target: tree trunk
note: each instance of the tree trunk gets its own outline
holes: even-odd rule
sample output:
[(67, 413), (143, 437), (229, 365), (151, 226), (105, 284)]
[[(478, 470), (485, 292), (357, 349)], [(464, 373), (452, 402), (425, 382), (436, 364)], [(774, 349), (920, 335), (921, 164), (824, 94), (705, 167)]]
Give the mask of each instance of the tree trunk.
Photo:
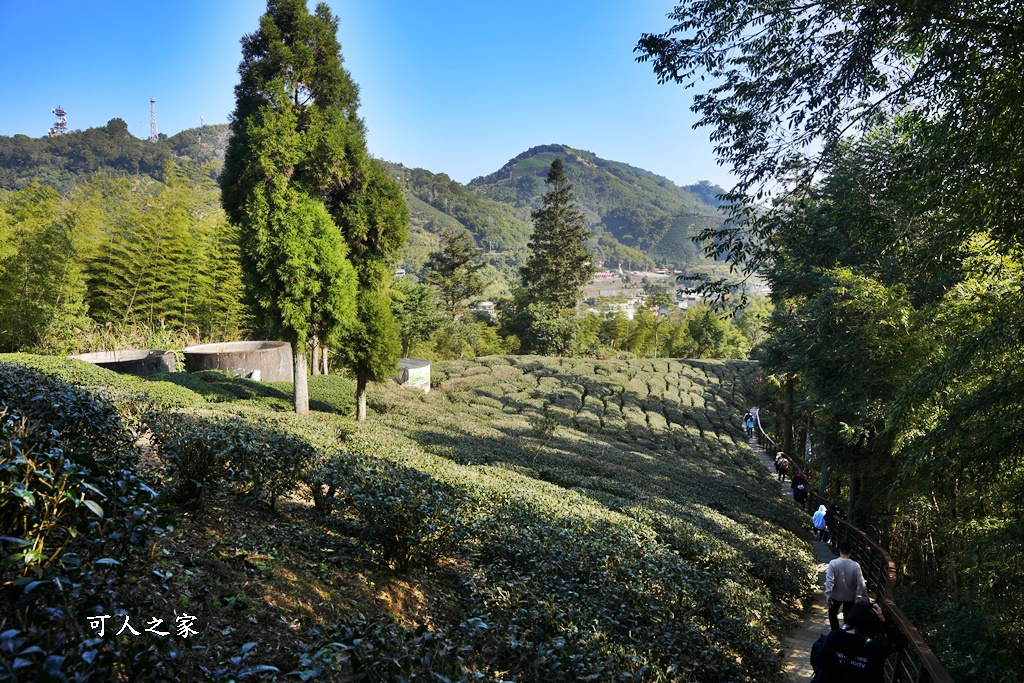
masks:
[(329, 375), (329, 365), (328, 360), (329, 350), (325, 345), (322, 349), (322, 375)]
[(792, 375), (787, 374), (784, 385), (783, 427), (782, 440), (782, 450), (788, 457), (792, 457), (793, 451), (793, 424), (794, 402), (794, 380)]
[(820, 496), (827, 499), (828, 498), (829, 478), (830, 480), (828, 467), (821, 467), (820, 470), (819, 491), (818, 492)]
[(308, 384), (305, 349), (305, 338), (297, 339), (293, 349), (293, 394), (295, 413), (305, 415), (309, 413), (309, 403)]
[(805, 469), (811, 467), (813, 455), (812, 442), (812, 438), (811, 436), (814, 422), (813, 413), (809, 413), (807, 417), (807, 423), (805, 433), (804, 457)]
[(356, 396), (356, 421), (364, 421), (366, 418), (366, 402), (367, 382), (365, 378), (361, 376), (357, 377)]
[(850, 523), (864, 529), (863, 501), (860, 500), (860, 484), (861, 480), (860, 473), (854, 473), (850, 475), (850, 509), (848, 512)]
[(861, 529), (868, 528), (867, 521), (867, 513), (865, 509), (861, 491), (862, 483), (862, 475), (858, 472), (850, 473), (849, 482), (849, 506), (848, 517), (850, 522)]
[(320, 346), (318, 338), (314, 337), (312, 347), (312, 375), (320, 375)]

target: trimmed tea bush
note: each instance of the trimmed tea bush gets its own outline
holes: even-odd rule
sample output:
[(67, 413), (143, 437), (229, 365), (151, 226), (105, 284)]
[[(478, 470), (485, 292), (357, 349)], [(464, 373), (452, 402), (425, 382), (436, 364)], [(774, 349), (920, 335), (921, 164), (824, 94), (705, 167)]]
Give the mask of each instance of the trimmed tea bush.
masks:
[(106, 681), (121, 677), (136, 680), (154, 680), (172, 675), (167, 646), (155, 641), (96, 638), (87, 628), (88, 615), (127, 613), (123, 590), (146, 555), (145, 549), (155, 529), (154, 493), (135, 476), (134, 436), (124, 424), (116, 407), (106, 399), (24, 368), (0, 362), (0, 581), (9, 597), (15, 627), (0, 633), (0, 679), (14, 681), (57, 680)]

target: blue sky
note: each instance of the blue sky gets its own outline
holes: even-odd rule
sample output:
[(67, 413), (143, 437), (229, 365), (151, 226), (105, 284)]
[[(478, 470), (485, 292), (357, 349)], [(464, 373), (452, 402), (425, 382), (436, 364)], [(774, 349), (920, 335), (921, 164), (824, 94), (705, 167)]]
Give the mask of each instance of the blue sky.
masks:
[[(562, 143), (655, 172), (684, 185), (707, 179), (727, 187), (732, 182), (726, 170), (716, 165), (706, 129), (692, 130), (695, 115), (688, 111), (692, 92), (674, 84), (658, 85), (650, 65), (636, 64), (632, 50), (642, 33), (665, 30), (673, 0), (435, 0), (329, 0), (340, 21), (339, 35), (346, 66), (361, 88), (361, 113), (368, 126), (368, 147), (375, 156), (449, 175), (462, 183), (495, 170), (516, 155), (537, 144)], [(0, 88), (0, 135), (43, 136), (54, 120), (50, 110), (58, 104), (66, 109), (71, 130), (100, 126), (116, 116), (125, 120), (134, 136), (149, 136), (149, 99), (155, 96), (159, 131), (170, 134), (199, 125), (201, 115), (208, 124), (226, 122), (232, 109), (242, 34), (255, 30), (266, 0), (189, 0), (133, 2), (118, 0), (66, 0), (62, 3), (27, 0), (0, 0), (0, 63), (5, 66)]]

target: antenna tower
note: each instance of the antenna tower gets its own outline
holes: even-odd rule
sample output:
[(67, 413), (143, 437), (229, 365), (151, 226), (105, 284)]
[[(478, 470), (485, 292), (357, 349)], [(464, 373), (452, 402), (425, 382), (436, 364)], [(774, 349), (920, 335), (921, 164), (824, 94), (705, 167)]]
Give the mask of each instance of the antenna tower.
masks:
[(150, 98), (151, 108), (151, 128), (149, 141), (156, 142), (159, 140), (155, 107), (155, 98)]
[(59, 104), (56, 108), (52, 109), (52, 113), (57, 117), (57, 119), (52, 128), (48, 129), (48, 133), (49, 137), (54, 137), (66, 134), (67, 133), (66, 112)]

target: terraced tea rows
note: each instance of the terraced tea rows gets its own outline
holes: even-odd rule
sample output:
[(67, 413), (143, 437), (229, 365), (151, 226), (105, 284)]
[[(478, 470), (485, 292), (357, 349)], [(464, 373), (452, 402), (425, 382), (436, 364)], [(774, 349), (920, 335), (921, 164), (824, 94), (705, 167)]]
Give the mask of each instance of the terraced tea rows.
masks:
[[(472, 483), (488, 502), (477, 509), (475, 586), (492, 586), (475, 594), (486, 617), (505, 623), (516, 610), (540, 610), (560, 634), (576, 619), (592, 620), (598, 632), (624, 634), (621, 626), (634, 618), (633, 638), (643, 629), (649, 642), (635, 642), (626, 649), (665, 674), (667, 662), (697, 656), (675, 649), (688, 640), (678, 632), (697, 624), (717, 652), (715, 668), (733, 656), (730, 675), (688, 660), (683, 668), (700, 680), (770, 680), (778, 669), (774, 657), (788, 613), (814, 586), (814, 568), (806, 545), (799, 540), (802, 518), (791, 504), (785, 505), (748, 446), (740, 421), (757, 366), (746, 361), (607, 361), (529, 357), (490, 357), (434, 364), (432, 392), (427, 397), (392, 388), (375, 397), (382, 425), (409, 438), (427, 453), (458, 464), (449, 469), (415, 455), (388, 456), (462, 488)], [(571, 619), (554, 607), (570, 589)], [(662, 653), (653, 643), (665, 638)]]
[[(416, 680), (610, 680), (774, 683), (781, 680), (778, 652), (788, 619), (814, 586), (815, 566), (801, 535), (802, 514), (783, 499), (749, 448), (739, 421), (756, 366), (744, 361), (605, 361), (503, 356), (433, 365), (434, 389), (428, 395), (395, 386), (374, 388), (369, 398), (373, 418), (358, 424), (336, 412), (351, 409), (351, 385), (336, 375), (313, 386), (317, 409), (305, 418), (284, 411), (284, 389), (220, 375), (125, 383), (120, 377), (67, 360), (20, 358), (78, 383), (109, 389), (130, 415), (149, 405), (139, 424), (156, 447), (154, 486), (199, 497), (176, 508), (180, 522), (148, 577), (160, 576), (159, 601), (168, 606), (202, 598), (194, 608), (210, 620), (209, 646), (180, 660), (181, 670), (194, 672), (257, 639), (268, 644), (257, 662), (326, 679)], [(262, 559), (239, 572), (224, 558), (257, 557)], [(198, 465), (206, 467), (197, 491), (182, 487), (196, 479)], [(267, 516), (266, 495), (279, 498), (277, 510)], [(211, 592), (210, 570), (224, 583)], [(230, 607), (241, 600), (249, 606), (244, 614)]]
[(470, 361), (453, 361), (435, 365), (434, 385), (447, 401), (459, 406), (460, 422), (465, 423), (464, 411), (480, 422), (520, 429), (546, 417), (556, 423), (565, 439), (582, 439), (583, 435), (610, 444), (618, 443), (655, 452), (667, 452), (686, 458), (707, 458), (745, 468), (750, 458), (738, 418), (745, 410), (742, 400), (756, 373), (756, 363), (740, 362), (655, 360), (605, 361), (527, 357), (494, 357)]

